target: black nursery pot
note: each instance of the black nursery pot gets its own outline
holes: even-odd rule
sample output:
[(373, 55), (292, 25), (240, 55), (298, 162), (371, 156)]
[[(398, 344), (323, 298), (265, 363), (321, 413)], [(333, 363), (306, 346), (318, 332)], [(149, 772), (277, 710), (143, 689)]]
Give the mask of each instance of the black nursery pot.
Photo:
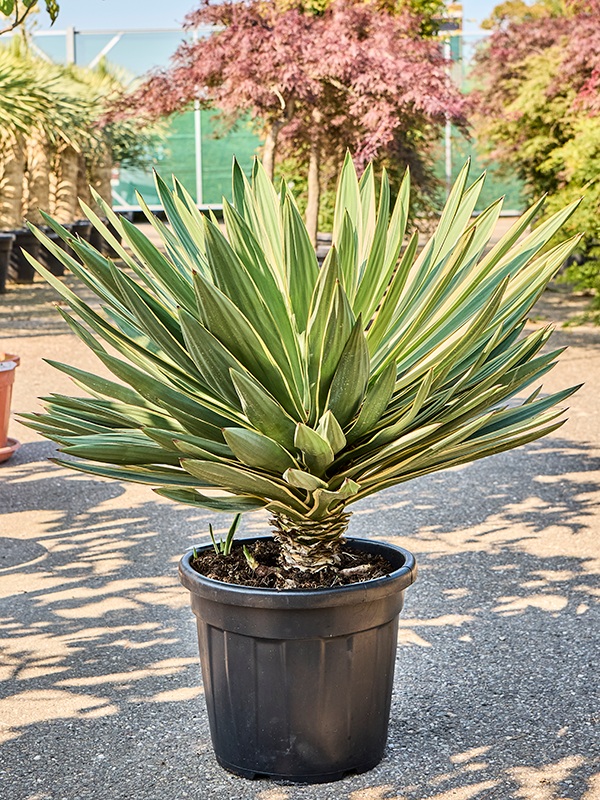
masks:
[(38, 260), (40, 255), (40, 243), (33, 233), (28, 229), (20, 229), (12, 231), (15, 236), (15, 240), (13, 244), (10, 265), (13, 279), (18, 283), (32, 283), (35, 275), (35, 270), (24, 255), (23, 250), (29, 253), (34, 259)]
[(93, 227), (91, 222), (86, 219), (81, 219), (79, 220), (75, 220), (71, 225), (71, 234), (79, 236), (86, 241), (89, 241), (91, 233)]
[[(102, 235), (95, 227), (91, 226), (91, 229), (88, 241), (95, 249), (103, 255), (113, 259), (121, 258), (119, 254)], [(122, 237), (113, 225), (105, 218), (101, 218), (101, 220), (113, 236), (121, 243)]]
[[(108, 244), (98, 230), (92, 226), (91, 229), (88, 241), (89, 241), (90, 245), (103, 255), (108, 255)], [(106, 220), (100, 220), (106, 224)]]
[(396, 568), (392, 574), (381, 578), (332, 589), (276, 591), (228, 584), (204, 577), (190, 567), (191, 551), (179, 561), (180, 582), (191, 592), (191, 605), (197, 621), (201, 665), (211, 734), (217, 761), (227, 770), (246, 778), (267, 777), (299, 783), (320, 783), (341, 779), (348, 772), (364, 773), (381, 761), (386, 743), (397, 642), (398, 617), (403, 605), (404, 590), (416, 580), (417, 570), (414, 557), (404, 549), (375, 541), (347, 538), (348, 546), (385, 557)]
[(0, 232), (0, 293), (6, 293), (6, 282), (12, 247), (15, 239), (15, 234), (8, 232)]
[[(43, 250), (43, 258), (47, 268), (53, 275), (58, 276), (64, 275), (65, 268), (63, 262), (49, 250), (44, 247)], [(57, 246), (66, 251), (68, 248), (66, 244), (57, 233), (50, 228), (44, 228), (43, 231), (50, 240)], [(70, 230), (70, 225), (62, 225), (68, 230)]]

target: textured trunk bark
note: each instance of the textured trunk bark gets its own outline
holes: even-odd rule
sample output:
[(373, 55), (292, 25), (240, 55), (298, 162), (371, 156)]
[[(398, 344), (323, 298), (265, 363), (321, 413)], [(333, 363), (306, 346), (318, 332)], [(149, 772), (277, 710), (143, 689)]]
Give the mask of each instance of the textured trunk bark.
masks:
[(54, 151), (50, 174), (49, 177), (49, 193), (50, 215), (55, 218), (56, 206), (56, 198), (58, 181), (57, 172), (58, 157), (56, 151)]
[(21, 134), (17, 134), (15, 138), (4, 147), (0, 158), (0, 230), (8, 230), (21, 228), (23, 223), (23, 197), (25, 173), (25, 156), (24, 139)]
[(275, 123), (268, 131), (263, 150), (263, 166), (270, 180), (274, 181), (274, 170), (276, 150), (277, 140), (279, 132), (285, 124), (284, 119)]
[(32, 132), (28, 138), (26, 143), (28, 197), (26, 215), (28, 220), (37, 225), (44, 225), (45, 221), (40, 213), (40, 209), (47, 213), (51, 213), (50, 204), (50, 178), (53, 166), (53, 155), (51, 145), (46, 134), (41, 128)]
[(314, 141), (311, 143), (308, 173), (308, 195), (306, 213), (306, 224), (310, 239), (315, 248), (317, 244), (318, 218), (319, 213), (320, 191), (320, 154), (318, 142)]
[(291, 97), (286, 103), (280, 95), (279, 96), (282, 106), (282, 112), (283, 116), (274, 123), (268, 131), (263, 148), (263, 156), (262, 158), (263, 166), (270, 180), (274, 181), (274, 170), (277, 142), (278, 136), (282, 128), (290, 122), (293, 117), (295, 110), (295, 101)]
[[(93, 189), (97, 192), (108, 205), (112, 206), (111, 174), (113, 165), (112, 158), (112, 154), (108, 143), (104, 143), (102, 151), (89, 165), (88, 173), (89, 183)], [(91, 208), (103, 218), (104, 214), (94, 201)]]
[(79, 166), (79, 155), (73, 147), (67, 146), (58, 154), (57, 163), (57, 183), (56, 190), (55, 215), (56, 220), (62, 224), (68, 224), (79, 218), (77, 198), (77, 193)]
[(321, 521), (306, 520), (305, 522), (299, 522), (275, 513), (270, 520), (274, 527), (272, 533), (281, 546), (283, 558), (288, 566), (311, 572), (317, 572), (325, 567), (339, 563), (339, 552), (352, 513), (341, 510), (331, 514)]

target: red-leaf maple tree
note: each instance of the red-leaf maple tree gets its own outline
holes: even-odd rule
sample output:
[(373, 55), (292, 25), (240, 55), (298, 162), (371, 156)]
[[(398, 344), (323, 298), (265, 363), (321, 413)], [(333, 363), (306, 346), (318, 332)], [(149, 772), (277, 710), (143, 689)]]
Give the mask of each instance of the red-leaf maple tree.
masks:
[(308, 167), (307, 226), (315, 241), (318, 211), (320, 166), (324, 158), (340, 160), (349, 147), (358, 168), (390, 148), (393, 152), (395, 140), (416, 127), (423, 132), (420, 145), (427, 147), (448, 117), (456, 124), (465, 126), (465, 99), (451, 83), (438, 41), (421, 36), (421, 18), (409, 9), (391, 12), (380, 5), (346, 0), (336, 0), (316, 14), (294, 4), (283, 6), (275, 0), (250, 0), (243, 2), (205, 0), (199, 8), (186, 16), (185, 27), (214, 26), (212, 35), (180, 45), (169, 68), (153, 72), (135, 92), (120, 103), (120, 114), (132, 110), (153, 117), (183, 110), (197, 100), (204, 107), (212, 107), (234, 119), (250, 112), (264, 139), (263, 164), (272, 178), (277, 149), (300, 157)]

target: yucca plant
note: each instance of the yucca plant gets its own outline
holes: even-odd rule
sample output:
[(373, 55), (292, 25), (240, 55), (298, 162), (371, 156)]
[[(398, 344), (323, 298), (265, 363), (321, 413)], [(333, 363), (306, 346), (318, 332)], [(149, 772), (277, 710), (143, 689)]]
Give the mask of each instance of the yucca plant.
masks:
[(551, 334), (549, 327), (521, 337), (529, 310), (576, 243), (575, 239), (539, 254), (577, 205), (570, 205), (519, 241), (540, 209), (540, 199), (487, 254), (483, 254), (499, 217), (502, 199), (472, 220), (484, 176), (467, 187), (469, 164), (462, 169), (431, 239), (418, 255), (417, 232), (404, 244), (409, 197), (408, 173), (391, 214), (388, 178), (383, 172), (378, 202), (372, 166), (358, 180), (351, 158), (347, 156), (339, 179), (332, 246), (321, 269), (293, 198), (283, 182), (279, 196), (257, 160), (250, 183), (236, 162), (233, 169), (233, 204), (224, 201), (225, 236), (215, 218), (201, 215), (191, 197), (175, 178), (173, 191), (157, 176), (157, 188), (171, 227), (165, 226), (139, 201), (164, 244), (164, 255), (135, 226), (95, 198), (131, 250), (125, 250), (87, 206), (83, 210), (123, 260), (115, 264), (47, 218), (47, 223), (71, 245), (83, 266), (37, 230), (38, 239), (102, 299), (104, 314), (89, 306), (38, 264), (34, 265), (82, 321), (59, 307), (62, 317), (120, 382), (115, 382), (61, 363), (51, 362), (92, 396), (74, 398), (55, 394), (45, 399), (46, 415), (25, 414), (28, 425), (60, 444), (64, 453), (86, 460), (56, 460), (60, 465), (95, 475), (153, 485), (158, 494), (179, 502), (227, 513), (267, 509), (286, 565), (313, 572), (336, 562), (349, 520), (349, 505), (385, 488), (530, 442), (564, 424), (557, 407), (574, 389), (544, 397), (538, 388), (518, 402), (513, 399), (552, 368), (560, 351), (540, 352)]

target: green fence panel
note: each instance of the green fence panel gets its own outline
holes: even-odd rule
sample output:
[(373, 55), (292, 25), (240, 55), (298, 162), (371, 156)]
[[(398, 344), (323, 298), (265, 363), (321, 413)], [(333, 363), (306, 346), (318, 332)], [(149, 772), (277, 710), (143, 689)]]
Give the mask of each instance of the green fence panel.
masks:
[[(481, 212), (500, 197), (504, 196), (503, 214), (516, 214), (522, 212), (526, 206), (526, 202), (524, 198), (524, 183), (514, 175), (509, 175), (496, 164), (484, 161), (478, 152), (475, 141), (467, 139), (453, 128), (451, 140), (452, 152), (452, 182), (456, 179), (467, 159), (471, 158), (470, 180), (475, 180), (482, 172), (486, 171), (486, 179), (475, 209), (476, 212)], [(438, 178), (445, 183), (445, 161), (443, 152), (441, 147), (440, 154), (436, 161), (435, 173)]]
[[(219, 126), (215, 119), (215, 112), (202, 110), (200, 114), (201, 130), (202, 204), (221, 205), (223, 195), (231, 202), (231, 170), (232, 160), (235, 156), (245, 173), (250, 177), (254, 155), (259, 153), (260, 139), (250, 128), (248, 122), (244, 120), (233, 130), (218, 138)], [(156, 154), (156, 169), (163, 178), (169, 181), (172, 174), (176, 176), (196, 200), (195, 111), (189, 111), (171, 118), (165, 143)], [(150, 206), (159, 204), (151, 172), (137, 169), (122, 169), (114, 186), (116, 205), (136, 205), (135, 188), (139, 191)]]
[[(121, 67), (133, 76), (140, 76), (152, 68), (166, 66), (182, 40), (192, 38), (193, 34), (179, 29), (134, 31), (33, 31), (34, 44), (56, 61), (63, 62), (71, 55), (79, 65), (93, 65), (103, 53), (109, 62)], [(231, 200), (231, 161), (235, 155), (246, 174), (250, 174), (253, 156), (257, 154), (260, 142), (247, 121), (217, 138), (218, 126), (211, 111), (202, 111), (200, 115), (201, 125), (201, 154), (202, 202), (206, 205), (219, 205), (223, 196)], [(193, 197), (197, 198), (195, 118), (193, 110), (173, 116), (167, 123), (166, 141), (152, 155), (157, 170), (167, 180), (173, 173), (181, 180)], [(487, 167), (488, 177), (476, 210), (481, 211), (501, 194), (506, 196), (504, 210), (516, 212), (524, 208), (523, 183), (513, 176), (501, 174), (496, 165), (484, 165), (473, 144), (453, 129), (452, 134), (452, 179), (456, 176), (468, 156), (472, 157), (474, 178)], [(121, 168), (113, 179), (114, 205), (124, 210), (137, 206), (135, 188), (139, 191), (150, 206), (159, 206), (151, 170)], [(466, 73), (476, 45), (468, 36), (452, 36), (449, 41), (451, 54), (456, 63), (452, 71), (453, 78), (465, 91), (470, 87)], [(445, 185), (444, 144), (442, 139), (435, 172)], [(210, 29), (198, 30), (200, 36), (210, 35)]]

